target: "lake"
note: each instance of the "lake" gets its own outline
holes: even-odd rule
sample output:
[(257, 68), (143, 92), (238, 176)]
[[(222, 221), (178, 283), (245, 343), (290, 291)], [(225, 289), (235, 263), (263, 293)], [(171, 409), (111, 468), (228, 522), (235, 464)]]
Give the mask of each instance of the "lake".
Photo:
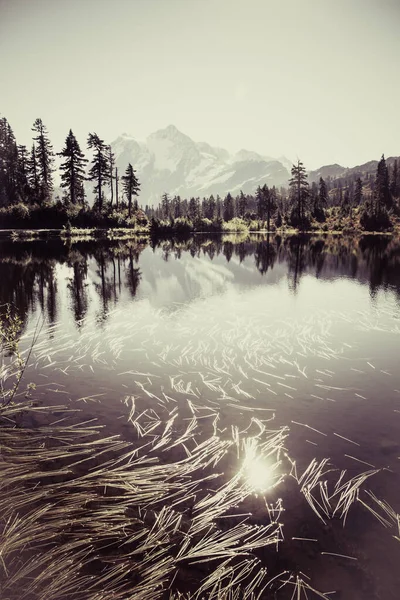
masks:
[(4, 523), (17, 512), (23, 517), (16, 528), (24, 542), (8, 553), (2, 576), (3, 598), (152, 598), (322, 598), (361, 600), (397, 600), (400, 581), (400, 360), (400, 242), (384, 236), (367, 236), (357, 239), (334, 236), (254, 236), (196, 236), (187, 240), (70, 242), (52, 239), (43, 242), (0, 242), (0, 305), (9, 304), (22, 321), (20, 347), (28, 361), (20, 388), (22, 398), (27, 387), (35, 408), (26, 411), (12, 437), (7, 424), (0, 430), (6, 450), (1, 464), (3, 484), (0, 512), (5, 537)]

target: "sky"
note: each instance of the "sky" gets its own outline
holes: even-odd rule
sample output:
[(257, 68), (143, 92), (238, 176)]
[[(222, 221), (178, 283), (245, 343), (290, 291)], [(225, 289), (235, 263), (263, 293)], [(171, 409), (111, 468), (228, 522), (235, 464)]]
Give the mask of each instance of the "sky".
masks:
[(96, 131), (108, 144), (124, 131), (142, 141), (151, 133), (172, 124), (196, 141), (203, 141), (235, 152), (243, 148), (273, 157), (286, 156), (291, 160), (301, 159), (309, 170), (335, 163), (351, 167), (384, 156), (400, 155), (400, 80), (398, 66), (400, 55), (400, 0), (0, 0), (0, 114), (9, 120), (19, 143), (31, 144), (31, 126), (38, 116), (45, 122), (56, 152), (60, 150), (70, 127), (84, 147), (88, 132)]

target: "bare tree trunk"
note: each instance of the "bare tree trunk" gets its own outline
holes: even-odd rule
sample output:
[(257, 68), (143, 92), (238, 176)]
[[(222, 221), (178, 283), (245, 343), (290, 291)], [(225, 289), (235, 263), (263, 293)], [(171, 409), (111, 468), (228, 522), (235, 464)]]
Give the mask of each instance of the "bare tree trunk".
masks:
[(118, 201), (119, 203), (118, 196), (118, 169), (116, 166), (115, 173), (116, 191), (116, 207), (118, 210)]
[(102, 182), (100, 164), (100, 157), (99, 159), (100, 152), (98, 151), (98, 199), (98, 206), (99, 212), (101, 211), (102, 207)]
[(110, 145), (109, 150), (110, 170), (110, 179), (111, 197), (110, 204), (112, 207), (113, 201), (113, 170), (114, 162), (112, 154), (112, 149)]
[[(298, 211), (299, 221), (301, 221), (301, 194), (300, 175), (300, 171), (298, 170), (298, 181), (297, 185), (298, 199)], [(299, 160), (298, 162), (298, 168), (299, 170)]]

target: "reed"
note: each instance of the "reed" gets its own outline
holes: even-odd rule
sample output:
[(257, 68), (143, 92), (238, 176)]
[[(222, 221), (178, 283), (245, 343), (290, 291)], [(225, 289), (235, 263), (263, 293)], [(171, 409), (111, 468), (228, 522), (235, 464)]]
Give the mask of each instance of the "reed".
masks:
[[(153, 324), (143, 323), (135, 316), (122, 327), (110, 317), (110, 327), (104, 332), (88, 321), (78, 339), (54, 326), (49, 327), (56, 340), (50, 352), (44, 335), (30, 331), (21, 338), (26, 347), (32, 347), (30, 367), (45, 377), (44, 388), (51, 392), (54, 406), (41, 407), (16, 395), (0, 408), (0, 576), (4, 598), (59, 600), (152, 599), (198, 600), (202, 599), (329, 598), (331, 593), (317, 591), (300, 571), (279, 569), (278, 556), (293, 539), (314, 542), (318, 538), (295, 537), (285, 539), (285, 497), (279, 494), (289, 480), (304, 499), (311, 518), (324, 524), (339, 518), (345, 526), (353, 507), (361, 507), (400, 538), (399, 513), (365, 487), (382, 471), (356, 456), (342, 454), (350, 469), (339, 469), (320, 452), (307, 465), (292, 456), (289, 450), (293, 428), (306, 433), (314, 445), (323, 444), (329, 434), (302, 419), (278, 425), (279, 406), (288, 397), (294, 401), (305, 385), (314, 401), (329, 403), (354, 390), (335, 385), (335, 362), (345, 358), (346, 346), (332, 344), (333, 315), (325, 312), (300, 322), (292, 320), (271, 325), (264, 315), (245, 319), (240, 311), (236, 317), (227, 316), (224, 324), (207, 320), (207, 310), (189, 315), (177, 306), (174, 340), (168, 338), (165, 311), (155, 312)], [(112, 433), (99, 421), (81, 422), (85, 403), (101, 403), (105, 393), (99, 390), (68, 405), (54, 400), (68, 390), (68, 377), (105, 368), (115, 369), (126, 389), (121, 398), (121, 415), (130, 428), (126, 439)], [(358, 558), (332, 550), (318, 553), (351, 561)], [(361, 447), (358, 442), (334, 432), (336, 442)], [(256, 519), (254, 504), (262, 505), (262, 519)], [(319, 370), (311, 371), (310, 360), (318, 359)]]

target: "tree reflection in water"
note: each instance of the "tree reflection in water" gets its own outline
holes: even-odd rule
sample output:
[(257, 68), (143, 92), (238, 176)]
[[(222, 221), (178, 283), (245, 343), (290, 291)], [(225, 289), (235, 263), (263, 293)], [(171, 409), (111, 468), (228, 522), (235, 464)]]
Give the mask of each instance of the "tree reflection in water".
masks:
[(68, 268), (67, 287), (70, 309), (78, 328), (87, 314), (93, 297), (90, 293), (91, 285), (101, 301), (98, 316), (99, 323), (106, 321), (111, 309), (117, 305), (125, 290), (131, 299), (136, 299), (142, 279), (141, 254), (149, 245), (155, 254), (160, 252), (165, 264), (164, 271), (172, 268), (171, 258), (179, 260), (186, 256), (199, 260), (222, 261), (230, 270), (233, 257), (237, 259), (234, 263), (252, 269), (254, 283), (268, 285), (268, 279), (262, 279), (278, 264), (285, 268), (289, 291), (296, 295), (304, 273), (325, 280), (343, 277), (369, 284), (371, 298), (375, 298), (379, 290), (393, 289), (400, 299), (400, 242), (386, 236), (364, 236), (360, 239), (337, 236), (320, 236), (298, 235), (288, 236), (255, 234), (255, 235), (197, 236), (184, 240), (146, 240), (122, 242), (100, 241), (82, 242), (65, 244), (60, 240), (28, 242), (0, 242), (0, 305), (9, 305), (25, 324), (29, 314), (39, 309), (49, 323), (57, 323), (59, 304), (58, 264)]

